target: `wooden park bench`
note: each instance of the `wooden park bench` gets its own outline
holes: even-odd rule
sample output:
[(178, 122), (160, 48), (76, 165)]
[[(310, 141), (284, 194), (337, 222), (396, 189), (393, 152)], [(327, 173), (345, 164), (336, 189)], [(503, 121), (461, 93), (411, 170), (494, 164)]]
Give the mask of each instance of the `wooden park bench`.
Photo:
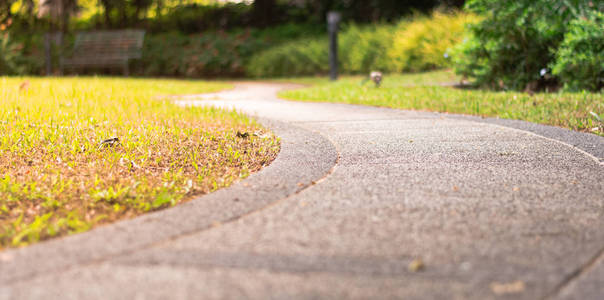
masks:
[(103, 31), (81, 32), (77, 33), (72, 54), (70, 57), (61, 59), (61, 70), (68, 68), (73, 69), (91, 67), (122, 67), (125, 76), (129, 76), (129, 60), (141, 58), (142, 49), (145, 32), (142, 30), (116, 30), (112, 31)]

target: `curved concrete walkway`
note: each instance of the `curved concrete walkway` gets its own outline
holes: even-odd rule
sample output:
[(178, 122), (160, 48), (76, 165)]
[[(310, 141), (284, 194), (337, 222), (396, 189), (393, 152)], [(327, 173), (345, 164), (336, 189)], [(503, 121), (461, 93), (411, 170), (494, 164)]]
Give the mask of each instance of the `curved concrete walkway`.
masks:
[[(272, 165), (235, 186), (165, 211), (105, 227), (80, 235), (0, 253), (0, 298), (142, 298), (278, 298), (393, 298), (416, 299), (602, 299), (604, 292), (604, 166), (600, 163), (603, 138), (540, 126), (535, 127), (551, 135), (548, 139), (526, 131), (457, 116), (335, 104), (286, 102), (274, 97), (281, 85), (242, 82), (235, 90), (181, 100), (182, 105), (209, 105), (238, 109), (257, 116), (283, 138), (282, 152)], [(408, 268), (419, 259), (425, 264), (423, 269)]]

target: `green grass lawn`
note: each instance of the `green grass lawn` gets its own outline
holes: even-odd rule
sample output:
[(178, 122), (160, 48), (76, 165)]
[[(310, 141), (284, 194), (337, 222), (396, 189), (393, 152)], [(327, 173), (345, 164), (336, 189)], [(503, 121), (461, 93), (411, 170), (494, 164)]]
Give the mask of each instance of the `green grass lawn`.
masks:
[[(0, 173), (0, 248), (17, 247), (48, 238), (84, 231), (101, 224), (174, 205), (195, 195), (203, 194), (228, 185), (269, 163), (279, 151), (279, 140), (242, 114), (210, 108), (182, 108), (160, 96), (212, 92), (231, 87), (223, 83), (193, 81), (97, 78), (28, 78), (0, 77)], [(238, 132), (250, 134), (238, 136)]]
[(311, 85), (306, 88), (281, 92), (280, 96), (289, 100), (324, 102), (334, 102), (389, 107), (403, 109), (433, 111), (524, 120), (532, 122), (563, 127), (579, 131), (589, 132), (604, 136), (604, 123), (598, 120), (591, 112), (604, 118), (604, 93), (538, 93), (533, 95), (517, 92), (498, 92), (475, 89), (463, 89), (439, 85), (442, 83), (459, 82), (459, 78), (450, 71), (437, 71), (417, 74), (385, 75), (382, 87), (377, 88), (370, 82), (361, 85), (362, 77), (344, 77), (336, 82), (330, 82), (324, 78), (312, 78), (286, 79), (285, 81)]

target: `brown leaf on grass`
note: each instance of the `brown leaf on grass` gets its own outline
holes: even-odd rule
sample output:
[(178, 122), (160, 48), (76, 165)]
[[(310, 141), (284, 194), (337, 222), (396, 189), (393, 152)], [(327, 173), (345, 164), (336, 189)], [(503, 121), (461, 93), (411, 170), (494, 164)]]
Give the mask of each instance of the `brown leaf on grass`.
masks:
[(247, 132), (242, 133), (238, 131), (237, 130), (236, 136), (240, 138), (247, 138), (249, 137), (249, 133)]
[(27, 91), (29, 87), (30, 84), (28, 80), (26, 80), (22, 82), (19, 86), (19, 91)]

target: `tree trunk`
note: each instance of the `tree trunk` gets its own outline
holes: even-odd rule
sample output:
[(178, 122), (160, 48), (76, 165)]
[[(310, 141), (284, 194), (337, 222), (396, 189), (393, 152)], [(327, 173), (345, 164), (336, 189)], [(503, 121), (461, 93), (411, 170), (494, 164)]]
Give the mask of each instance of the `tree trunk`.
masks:
[(124, 27), (128, 26), (127, 6), (126, 1), (120, 1), (120, 3), (118, 7), (119, 9), (120, 22), (119, 26), (121, 27)]
[(110, 1), (112, 0), (100, 0), (100, 2), (104, 9), (104, 13), (105, 25), (106, 28), (110, 28), (112, 24), (111, 23), (111, 16), (110, 18), (111, 11), (113, 8)]
[(59, 0), (59, 1), (62, 6), (61, 14), (60, 16), (61, 20), (60, 21), (60, 29), (59, 29), (63, 34), (67, 33), (69, 24), (69, 21), (71, 13), (71, 5), (70, 0)]
[(156, 0), (156, 18), (160, 18), (162, 13), (163, 5), (163, 0)]

